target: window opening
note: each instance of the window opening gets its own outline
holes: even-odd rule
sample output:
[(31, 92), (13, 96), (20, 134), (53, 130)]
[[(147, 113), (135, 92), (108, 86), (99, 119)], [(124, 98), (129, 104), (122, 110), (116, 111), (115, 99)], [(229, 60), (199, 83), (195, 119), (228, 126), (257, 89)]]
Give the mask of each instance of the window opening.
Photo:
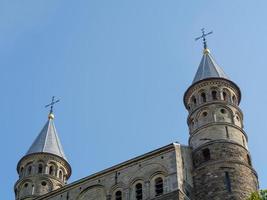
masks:
[(248, 163), (251, 167), (251, 164), (252, 166), (250, 157), (247, 153), (247, 157)]
[(229, 140), (229, 131), (227, 126), (225, 126), (226, 132), (226, 136)]
[(202, 150), (202, 153), (205, 161), (211, 160), (210, 159), (210, 151), (207, 147), (206, 149)]
[(217, 91), (212, 91), (212, 98), (213, 100), (217, 100)]
[(49, 173), (51, 176), (54, 172), (54, 168), (55, 167), (51, 166), (49, 168)]
[(32, 171), (32, 167), (30, 165), (28, 168), (28, 174), (30, 175)]
[(115, 194), (115, 200), (122, 200), (122, 192), (121, 191), (117, 191)]
[(22, 166), (20, 170), (20, 175), (24, 174), (23, 173), (24, 168)]
[(208, 113), (206, 112), (204, 112), (202, 113), (203, 117), (207, 117)]
[(42, 164), (39, 164), (38, 167), (38, 172), (39, 174), (43, 172), (43, 168)]
[(229, 193), (232, 192), (231, 184), (230, 175), (229, 177), (229, 172), (225, 172), (225, 182), (226, 188)]
[(59, 178), (62, 179), (63, 175), (62, 171), (60, 169), (59, 174)]
[(136, 200), (142, 200), (143, 196), (142, 191), (142, 185), (143, 184), (140, 183), (136, 184), (135, 188), (136, 196)]
[(195, 106), (197, 103), (197, 101), (195, 97), (193, 95), (192, 100), (192, 101), (194, 104)]
[(46, 186), (48, 184), (44, 181), (40, 184), (42, 184), (42, 186)]
[(205, 103), (206, 101), (206, 95), (203, 91), (203, 93), (201, 93), (202, 102)]
[(159, 178), (155, 179), (155, 190), (156, 196), (159, 196), (163, 194), (163, 179), (161, 177), (157, 177)]
[(227, 96), (226, 92), (223, 92), (223, 100), (226, 101), (227, 100)]

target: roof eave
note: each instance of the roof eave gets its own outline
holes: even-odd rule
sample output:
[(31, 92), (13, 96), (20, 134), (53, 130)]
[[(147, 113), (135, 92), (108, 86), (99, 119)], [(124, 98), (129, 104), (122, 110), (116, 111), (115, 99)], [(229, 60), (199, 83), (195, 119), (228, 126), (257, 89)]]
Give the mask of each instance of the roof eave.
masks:
[(19, 167), (22, 161), (27, 158), (34, 155), (51, 155), (56, 157), (64, 161), (68, 169), (69, 173), (67, 173), (68, 175), (67, 179), (71, 176), (72, 172), (72, 170), (71, 166), (67, 160), (62, 157), (55, 154), (50, 153), (46, 152), (38, 152), (34, 153), (31, 153), (23, 156), (19, 161), (17, 165), (17, 171), (19, 174)]
[(217, 79), (227, 81), (234, 85), (236, 88), (238, 92), (239, 97), (238, 102), (238, 104), (240, 104), (242, 96), (242, 95), (241, 91), (238, 85), (234, 82), (226, 78), (218, 77), (208, 77), (210, 78), (206, 78), (193, 83), (186, 91), (184, 94), (183, 99), (184, 105), (187, 109), (186, 98), (187, 94), (191, 88), (192, 88), (196, 85), (203, 82), (211, 80), (215, 80)]

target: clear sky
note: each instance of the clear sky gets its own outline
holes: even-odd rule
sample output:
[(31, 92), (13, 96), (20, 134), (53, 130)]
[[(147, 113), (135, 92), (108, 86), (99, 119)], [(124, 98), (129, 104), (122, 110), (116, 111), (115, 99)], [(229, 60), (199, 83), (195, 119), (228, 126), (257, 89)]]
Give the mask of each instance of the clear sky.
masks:
[(231, 78), (235, 82), (240, 86), (243, 96), (241, 105), (245, 118), (245, 129), (249, 138), (249, 145), (254, 166), (258, 172), (261, 188), (267, 188), (266, 151), (267, 132), (266, 128), (267, 96), (266, 88), (267, 60), (266, 56), (267, 50), (266, 1), (226, 0), (222, 1), (206, 0), (197, 1), (165, 0), (42, 0), (0, 0), (0, 45), (1, 137), (0, 154), (1, 158), (0, 173), (0, 198), (4, 200), (14, 200), (13, 186), (17, 179), (16, 164), (25, 153), (47, 120), (48, 110), (43, 106), (50, 102), (52, 94), (62, 99), (55, 109), (55, 123), (66, 154), (73, 170), (71, 182), (121, 162), (176, 141), (187, 145), (188, 139), (188, 130), (186, 122), (187, 112), (183, 105), (182, 99), (185, 91), (190, 85), (202, 55), (202, 43), (193, 39), (201, 34), (200, 29), (204, 27), (215, 32), (207, 39), (210, 49), (217, 62)]

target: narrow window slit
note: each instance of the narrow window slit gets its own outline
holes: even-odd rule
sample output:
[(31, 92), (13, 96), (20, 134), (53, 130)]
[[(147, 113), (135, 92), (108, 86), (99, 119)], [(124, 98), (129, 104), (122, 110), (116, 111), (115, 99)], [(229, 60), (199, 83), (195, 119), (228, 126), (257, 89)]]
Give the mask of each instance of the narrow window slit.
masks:
[(229, 136), (229, 131), (227, 126), (225, 126), (226, 132), (226, 136), (229, 140), (230, 137)]
[(210, 151), (207, 147), (206, 149), (203, 149), (202, 152), (204, 159), (204, 161), (206, 161), (210, 160)]
[(232, 192), (231, 182), (229, 172), (225, 172), (225, 183), (227, 191), (230, 193)]

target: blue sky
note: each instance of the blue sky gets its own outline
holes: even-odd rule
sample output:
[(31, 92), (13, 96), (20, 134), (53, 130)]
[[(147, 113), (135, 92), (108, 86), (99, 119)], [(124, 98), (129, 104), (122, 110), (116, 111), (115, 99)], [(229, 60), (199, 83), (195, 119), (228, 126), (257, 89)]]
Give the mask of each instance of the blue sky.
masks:
[(46, 121), (48, 110), (44, 108), (53, 94), (62, 100), (55, 108), (55, 122), (66, 154), (73, 169), (73, 173), (70, 182), (175, 141), (185, 144), (188, 142), (188, 130), (186, 122), (187, 113), (182, 102), (184, 92), (189, 87), (201, 58), (202, 46), (201, 42), (195, 42), (194, 38), (200, 35), (200, 29), (204, 27), (215, 32), (208, 38), (208, 43), (214, 57), (227, 74), (240, 86), (243, 96), (241, 107), (245, 116), (245, 129), (247, 133), (254, 166), (258, 172), (261, 188), (267, 188), (266, 153), (266, 143), (267, 139), (266, 126), (267, 99), (266, 86), (267, 61), (266, 56), (267, 50), (266, 1), (232, 1), (228, 0), (222, 1), (205, 0), (199, 1), (159, 0), (69, 0), (26, 0), (22, 1), (0, 0), (0, 72), (1, 136), (0, 155), (2, 159), (0, 167), (0, 186), (1, 199), (9, 200), (14, 199), (13, 186), (18, 177), (16, 173), (16, 164), (28, 149)]

